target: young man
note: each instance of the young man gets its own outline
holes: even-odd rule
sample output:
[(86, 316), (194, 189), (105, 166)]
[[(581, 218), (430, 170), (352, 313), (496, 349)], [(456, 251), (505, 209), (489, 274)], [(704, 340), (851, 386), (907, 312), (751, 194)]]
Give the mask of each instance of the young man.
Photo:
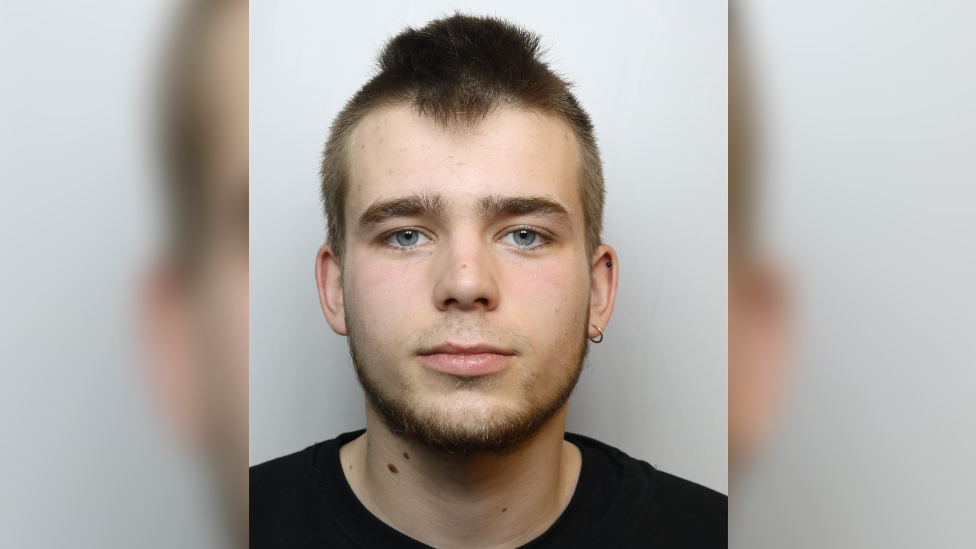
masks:
[(378, 72), (338, 114), (326, 146), (322, 172), (329, 241), (318, 253), (316, 269), (321, 305), (333, 331), (347, 337), (356, 372), (367, 399), (367, 428), (250, 469), (252, 547), (506, 548), (527, 547), (726, 547), (727, 543), (727, 497), (667, 474), (592, 439), (565, 433), (568, 399), (577, 382), (590, 341), (601, 342), (615, 304), (618, 271), (615, 250), (601, 241), (604, 186), (592, 125), (566, 84), (540, 60), (539, 37), (501, 20), (457, 15), (397, 34), (380, 53)]

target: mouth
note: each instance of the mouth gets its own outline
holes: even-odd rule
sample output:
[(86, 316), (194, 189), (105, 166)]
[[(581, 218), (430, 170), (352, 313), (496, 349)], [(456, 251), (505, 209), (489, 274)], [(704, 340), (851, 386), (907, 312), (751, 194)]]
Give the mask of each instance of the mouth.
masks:
[(510, 350), (482, 343), (467, 344), (448, 342), (424, 350), (417, 354), (425, 367), (431, 370), (450, 375), (462, 377), (473, 377), (487, 375), (499, 372), (509, 367), (516, 357), (516, 353)]

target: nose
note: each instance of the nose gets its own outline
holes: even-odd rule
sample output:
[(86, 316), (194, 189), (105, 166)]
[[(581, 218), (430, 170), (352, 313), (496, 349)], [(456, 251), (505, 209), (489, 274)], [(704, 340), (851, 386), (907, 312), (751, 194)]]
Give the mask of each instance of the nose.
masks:
[(433, 298), (438, 309), (445, 311), (453, 309), (462, 311), (481, 310), (486, 311), (495, 309), (499, 303), (500, 291), (490, 248), (475, 235), (452, 238), (445, 248), (439, 249), (440, 257), (435, 262), (436, 266), (434, 292)]

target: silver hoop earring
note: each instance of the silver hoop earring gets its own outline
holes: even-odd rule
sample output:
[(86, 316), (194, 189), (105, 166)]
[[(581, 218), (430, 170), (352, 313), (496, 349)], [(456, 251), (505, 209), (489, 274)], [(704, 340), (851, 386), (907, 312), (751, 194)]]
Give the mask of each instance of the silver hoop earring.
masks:
[(591, 326), (592, 326), (598, 330), (599, 334), (600, 335), (596, 338), (589, 338), (592, 343), (597, 344), (601, 343), (603, 341), (604, 335), (602, 329), (596, 325), (591, 324)]

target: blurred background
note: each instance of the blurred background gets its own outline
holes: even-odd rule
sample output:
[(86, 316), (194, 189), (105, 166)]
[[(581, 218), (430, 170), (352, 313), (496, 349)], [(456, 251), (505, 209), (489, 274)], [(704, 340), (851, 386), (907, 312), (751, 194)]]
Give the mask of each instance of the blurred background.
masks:
[(843, 0), (792, 2), (745, 0), (738, 5), (762, 135), (760, 233), (765, 251), (785, 268), (793, 300), (794, 346), (785, 405), (769, 444), (733, 482), (729, 547), (744, 548), (976, 547), (976, 435), (976, 344), (976, 73), (974, 69), (976, 3)]
[(250, 167), (256, 182), (251, 191), (251, 227), (249, 461), (254, 465), (365, 426), (364, 398), (354, 375), (345, 339), (332, 333), (320, 308), (314, 278), (314, 256), (326, 237), (317, 175), (329, 124), (347, 100), (369, 79), (379, 47), (406, 25), (417, 26), (457, 10), (506, 18), (541, 34), (555, 69), (577, 84), (576, 95), (593, 120), (604, 163), (607, 191), (604, 239), (618, 251), (621, 271), (617, 303), (603, 343), (594, 345), (569, 408), (567, 429), (608, 443), (663, 470), (727, 494), (728, 488), (727, 431), (728, 280), (727, 103), (727, 8), (725, 0), (580, 2), (465, 1), (452, 3), (379, 1), (347, 3), (296, 0), (288, 2), (258, 1), (250, 5)]
[[(0, 2), (0, 412), (0, 547), (195, 547), (246, 546), (246, 481), (237, 489), (226, 473), (241, 437), (246, 445), (246, 403), (247, 265), (246, 2), (103, 1)], [(201, 157), (192, 162), (172, 146), (177, 120), (192, 110), (174, 97), (193, 97), (200, 127), (179, 130)], [(217, 214), (217, 204), (232, 202), (213, 190), (235, 188), (244, 223)], [(186, 188), (207, 189), (206, 198), (178, 199)], [(223, 329), (222, 317), (243, 318), (241, 329)], [(211, 291), (243, 278), (243, 292)], [(240, 476), (245, 472), (244, 451), (237, 450)], [(243, 359), (232, 359), (243, 342)], [(217, 109), (216, 97), (229, 108)]]

